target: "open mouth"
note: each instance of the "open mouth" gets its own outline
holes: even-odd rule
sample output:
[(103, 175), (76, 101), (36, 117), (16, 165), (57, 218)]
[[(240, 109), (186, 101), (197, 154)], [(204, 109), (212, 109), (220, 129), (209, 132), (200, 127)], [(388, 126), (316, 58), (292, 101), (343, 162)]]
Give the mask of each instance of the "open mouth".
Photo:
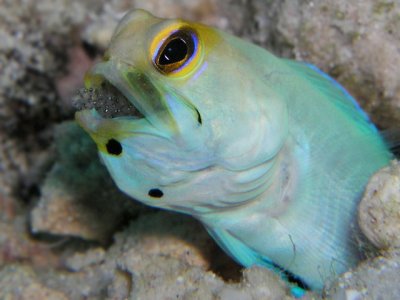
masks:
[[(146, 124), (161, 131), (166, 135), (176, 134), (178, 131), (175, 112), (194, 112), (192, 105), (172, 90), (166, 89), (162, 84), (158, 84), (149, 76), (139, 69), (116, 60), (107, 60), (96, 64), (85, 76), (85, 84), (87, 88), (80, 91), (74, 102), (76, 109), (86, 111), (78, 112), (83, 123), (94, 123), (90, 116), (94, 116), (96, 111), (98, 122), (101, 118), (106, 119), (121, 118), (123, 117), (132, 121), (142, 121), (140, 122), (132, 122), (136, 126)], [(95, 130), (96, 126), (88, 124), (83, 125), (94, 127), (90, 130)]]
[(79, 90), (73, 100), (74, 107), (78, 110), (94, 109), (104, 118), (127, 117), (144, 118), (143, 114), (115, 87), (105, 79), (99, 87), (91, 88), (83, 88)]

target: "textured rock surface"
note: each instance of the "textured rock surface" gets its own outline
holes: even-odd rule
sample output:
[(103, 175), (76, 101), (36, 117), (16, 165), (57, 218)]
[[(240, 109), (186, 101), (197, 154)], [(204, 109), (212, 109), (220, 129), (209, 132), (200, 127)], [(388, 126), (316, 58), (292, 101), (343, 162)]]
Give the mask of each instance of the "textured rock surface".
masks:
[[(397, 1), (351, 1), (205, 0), (112, 0), (108, 1), (22, 0), (3, 0), (0, 10), (0, 160), (0, 298), (21, 299), (145, 299), (157, 297), (177, 299), (281, 299), (289, 296), (286, 288), (278, 278), (267, 270), (249, 269), (241, 277), (239, 267), (223, 254), (199, 224), (183, 216), (145, 209), (131, 203), (117, 191), (99, 162), (90, 141), (74, 125), (66, 125), (55, 131), (55, 125), (73, 117), (72, 98), (82, 81), (84, 71), (104, 50), (118, 20), (126, 10), (134, 7), (147, 9), (156, 15), (164, 17), (182, 17), (216, 26), (262, 45), (280, 55), (308, 60), (337, 78), (360, 101), (380, 127), (399, 127), (400, 103), (399, 43), (400, 5)], [(341, 277), (336, 286), (326, 291), (328, 296), (338, 299), (358, 297), (392, 299), (398, 292), (394, 279), (398, 274), (398, 254), (393, 251), (383, 257), (366, 261), (356, 270)], [(387, 184), (379, 186), (377, 195), (388, 195)], [(378, 243), (385, 245), (391, 235), (377, 237)], [(374, 213), (395, 217), (378, 206)], [(98, 240), (104, 244), (89, 243), (81, 239)], [(130, 217), (129, 227), (122, 228)], [(392, 173), (388, 180), (395, 181)]]
[[(218, 270), (209, 270), (213, 259), (223, 259), (223, 255), (200, 225), (191, 218), (159, 212), (144, 214), (115, 236), (115, 241), (109, 249), (94, 247), (83, 252), (77, 252), (66, 255), (62, 263), (64, 267), (60, 270), (37, 268), (36, 272), (26, 265), (11, 265), (0, 270), (0, 297), (10, 294), (15, 297), (31, 293), (37, 297), (45, 295), (67, 295), (69, 299), (210, 299), (289, 299), (287, 286), (276, 275), (265, 269), (257, 268), (246, 270), (241, 282), (225, 282), (215, 274)], [(239, 270), (231, 263), (231, 269)], [(41, 299), (54, 299), (50, 297)]]
[(343, 274), (330, 288), (326, 290), (326, 294), (327, 298), (336, 300), (347, 299), (398, 299), (400, 292), (400, 288), (399, 284), (400, 278), (400, 257), (398, 252), (389, 252), (384, 255), (366, 261), (359, 265), (356, 269)]
[(16, 193), (24, 197), (29, 197), (42, 177), (46, 165), (48, 155), (46, 151), (50, 144), (51, 138), (51, 125), (72, 114), (67, 112), (57, 95), (54, 78), (61, 75), (66, 68), (65, 63), (67, 55), (66, 49), (71, 45), (73, 40), (72, 29), (78, 23), (83, 21), (84, 16), (82, 8), (76, 3), (68, 9), (63, 10), (64, 5), (62, 1), (41, 1), (39, 5), (34, 1), (2, 1), (0, 12), (0, 68), (1, 72), (0, 93), (0, 169), (8, 175), (0, 177), (0, 193)]
[(288, 45), (298, 59), (309, 61), (315, 64), (339, 80), (359, 101), (366, 110), (372, 114), (372, 118), (380, 127), (391, 127), (394, 122), (400, 123), (400, 85), (399, 74), (400, 56), (399, 47), (400, 33), (396, 28), (400, 28), (400, 3), (396, 1), (340, 1), (330, 0), (328, 1), (283, 1), (279, 14), (276, 35), (281, 45)]
[(60, 300), (68, 300), (69, 298), (61, 292), (50, 289), (42, 285), (37, 279), (32, 269), (26, 266), (11, 265), (4, 268), (0, 271), (0, 299), (20, 299), (41, 300), (45, 299)]
[(75, 122), (66, 122), (55, 129), (55, 144), (57, 151), (56, 162), (46, 178), (41, 190), (41, 197), (37, 206), (33, 209), (31, 217), (31, 227), (33, 233), (47, 233), (80, 237), (86, 239), (104, 241), (108, 239), (118, 226), (128, 219), (137, 215), (143, 206), (133, 201), (118, 191), (115, 185), (111, 181), (107, 172), (97, 159), (97, 150), (94, 144)]
[(366, 189), (365, 194), (359, 206), (359, 223), (361, 228), (368, 239), (377, 247), (381, 249), (396, 248), (400, 248), (400, 163), (393, 160), (392, 165), (381, 170), (372, 177)]

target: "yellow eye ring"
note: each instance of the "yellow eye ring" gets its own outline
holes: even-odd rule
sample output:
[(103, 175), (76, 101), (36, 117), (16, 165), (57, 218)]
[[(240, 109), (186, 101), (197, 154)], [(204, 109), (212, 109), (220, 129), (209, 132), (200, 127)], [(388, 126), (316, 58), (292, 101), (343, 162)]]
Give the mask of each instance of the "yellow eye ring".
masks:
[(201, 45), (197, 32), (193, 29), (187, 26), (181, 26), (177, 28), (167, 28), (160, 32), (153, 41), (151, 46), (152, 60), (153, 64), (158, 71), (165, 75), (175, 77), (180, 77), (188, 75), (198, 66), (200, 61)]

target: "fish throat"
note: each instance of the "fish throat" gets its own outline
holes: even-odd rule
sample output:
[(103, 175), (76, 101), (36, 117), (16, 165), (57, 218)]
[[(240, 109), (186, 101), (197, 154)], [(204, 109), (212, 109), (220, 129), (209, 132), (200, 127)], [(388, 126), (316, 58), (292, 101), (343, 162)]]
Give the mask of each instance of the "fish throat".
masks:
[[(293, 202), (293, 194), (296, 188), (298, 174), (297, 173), (298, 168), (291, 152), (288, 141), (274, 157), (264, 162), (245, 170), (239, 171), (231, 171), (236, 173), (236, 176), (232, 176), (230, 187), (231, 194), (227, 195), (226, 199), (222, 200), (208, 212), (199, 216), (205, 223), (207, 218), (225, 220), (228, 218), (239, 220), (247, 217), (255, 212), (258, 214), (264, 214), (265, 218), (278, 218), (288, 210)], [(231, 202), (230, 199), (236, 199)], [(223, 214), (227, 214), (226, 218)]]

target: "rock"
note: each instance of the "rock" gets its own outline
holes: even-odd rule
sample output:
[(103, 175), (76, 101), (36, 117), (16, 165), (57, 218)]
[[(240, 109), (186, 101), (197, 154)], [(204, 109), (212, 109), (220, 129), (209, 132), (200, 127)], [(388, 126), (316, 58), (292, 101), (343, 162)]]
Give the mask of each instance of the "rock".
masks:
[(32, 211), (31, 218), (31, 228), (33, 233), (47, 233), (79, 237), (90, 240), (106, 241), (114, 231), (118, 227), (127, 219), (135, 217), (143, 206), (140, 205), (124, 195), (118, 190), (105, 169), (100, 163), (95, 145), (79, 126), (72, 122), (59, 125), (55, 132), (57, 153), (57, 162), (47, 176), (41, 191), (41, 199)]
[(400, 161), (392, 161), (391, 165), (382, 169), (371, 178), (368, 184), (363, 198), (359, 206), (358, 214), (360, 227), (365, 235), (374, 245), (380, 249), (396, 248), (400, 247)]
[(51, 269), (47, 272), (42, 272), (35, 274), (43, 285), (69, 295), (73, 299), (134, 299), (229, 299), (241, 299), (245, 295), (250, 299), (290, 299), (289, 291), (286, 285), (277, 275), (266, 269), (256, 267), (245, 271), (243, 279), (238, 282), (225, 281), (220, 277), (216, 275), (210, 263), (210, 257), (221, 260), (225, 255), (216, 245), (199, 223), (188, 217), (159, 211), (144, 214), (115, 236), (115, 242), (106, 250), (102, 248), (94, 248), (83, 253), (73, 254), (66, 258), (64, 265), (68, 266), (68, 271)]
[(359, 0), (350, 2), (346, 1), (328, 0), (324, 1), (283, 1), (276, 15), (277, 22), (272, 32), (272, 38), (276, 43), (278, 53), (292, 52), (297, 59), (304, 60), (314, 64), (337, 79), (362, 105), (372, 117), (373, 121), (383, 128), (389, 128), (400, 122), (400, 70), (396, 66), (400, 65), (400, 54), (398, 50), (399, 32), (396, 28), (400, 28), (400, 3), (396, 1)]
[(77, 23), (82, 23), (85, 17), (85, 11), (78, 2), (68, 4), (64, 1), (43, 1), (39, 4), (32, 1), (15, 1), (7, 0), (2, 2), (0, 9), (0, 67), (0, 172), (8, 176), (0, 176), (0, 193), (15, 194), (27, 201), (31, 200), (51, 160), (49, 149), (51, 142), (51, 126), (55, 123), (72, 115), (71, 104), (68, 111), (59, 100), (55, 86), (55, 80), (65, 69), (66, 49), (73, 44), (72, 32)]
[(27, 225), (26, 216), (20, 216), (15, 217), (14, 220), (0, 221), (0, 268), (15, 263), (23, 261), (28, 264), (29, 263), (37, 267), (52, 268), (58, 266), (61, 260), (60, 256), (54, 253), (50, 245), (44, 245), (33, 240), (27, 229)]
[(40, 300), (67, 300), (69, 299), (64, 293), (54, 290), (42, 285), (37, 279), (36, 275), (30, 267), (17, 265), (10, 265), (0, 270), (0, 299), (6, 299), (15, 300), (19, 299)]
[(99, 247), (99, 248), (90, 249), (90, 250), (83, 253), (76, 253), (74, 254), (66, 260), (65, 264), (68, 269), (72, 271), (77, 272), (92, 265), (101, 264), (105, 259), (106, 253), (104, 249)]
[(278, 275), (264, 268), (255, 266), (254, 267), (247, 269), (243, 272), (243, 278), (241, 282), (237, 284), (226, 284), (220, 291), (218, 297), (222, 300), (247, 299), (251, 300), (262, 299), (293, 299), (289, 296), (287, 285), (280, 279)]
[(341, 275), (338, 280), (327, 289), (325, 290), (326, 298), (337, 300), (352, 299), (356, 300), (360, 299), (382, 299), (393, 300), (398, 299), (400, 292), (400, 287), (398, 283), (400, 282), (400, 259), (399, 252), (393, 251), (381, 256), (367, 260), (354, 269)]

